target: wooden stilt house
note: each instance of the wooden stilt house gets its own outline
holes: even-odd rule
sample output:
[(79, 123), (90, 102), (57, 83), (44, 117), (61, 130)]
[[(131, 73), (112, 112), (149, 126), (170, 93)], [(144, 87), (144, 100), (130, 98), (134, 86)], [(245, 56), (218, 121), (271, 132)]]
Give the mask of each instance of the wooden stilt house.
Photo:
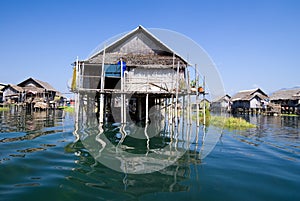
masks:
[[(141, 120), (147, 116), (148, 108), (165, 98), (172, 98), (181, 93), (188, 88), (186, 78), (188, 62), (165, 44), (150, 32), (142, 26), (138, 26), (137, 28), (110, 44), (106, 44), (102, 49), (87, 59), (82, 61), (76, 61), (74, 70), (72, 88), (74, 92), (82, 93), (97, 92), (98, 111), (101, 113), (111, 110), (113, 106), (118, 107), (118, 103), (125, 101), (131, 109), (131, 113), (135, 119)], [(104, 118), (100, 116), (100, 121)]]
[(300, 114), (300, 88), (293, 88), (291, 89), (283, 89), (276, 91), (270, 95), (270, 102), (272, 103), (280, 106), (280, 110), (279, 111), (280, 113), (293, 114)]
[(233, 113), (238, 113), (236, 112), (243, 113), (259, 113), (263, 110), (265, 110), (267, 106), (266, 103), (267, 98), (268, 100), (268, 95), (260, 89), (256, 88), (257, 89), (246, 90), (240, 91), (233, 96), (230, 101), (232, 102), (231, 109)]

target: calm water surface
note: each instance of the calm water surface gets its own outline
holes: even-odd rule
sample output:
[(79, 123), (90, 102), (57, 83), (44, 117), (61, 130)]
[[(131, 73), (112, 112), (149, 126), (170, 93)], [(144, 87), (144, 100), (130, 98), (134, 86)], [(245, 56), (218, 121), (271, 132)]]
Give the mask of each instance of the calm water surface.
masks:
[(0, 112), (0, 200), (12, 201), (17, 200), (27, 201), (40, 200), (46, 201), (73, 200), (165, 200), (286, 200), (300, 200), (300, 119), (296, 117), (274, 117), (252, 116), (244, 117), (249, 121), (258, 125), (257, 128), (244, 131), (224, 131), (214, 149), (202, 162), (193, 150), (188, 151), (178, 162), (162, 171), (143, 175), (128, 175), (109, 169), (93, 159), (80, 141), (76, 142), (73, 135), (74, 125), (74, 117), (70, 114), (59, 111), (48, 113), (44, 112), (29, 114), (12, 114), (5, 112)]

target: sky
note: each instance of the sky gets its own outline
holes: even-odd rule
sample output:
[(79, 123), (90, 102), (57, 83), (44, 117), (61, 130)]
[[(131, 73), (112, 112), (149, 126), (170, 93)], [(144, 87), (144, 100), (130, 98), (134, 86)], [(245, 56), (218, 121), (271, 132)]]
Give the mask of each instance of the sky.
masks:
[(300, 86), (300, 1), (296, 0), (153, 0), (113, 0), (107, 1), (88, 0), (0, 0), (0, 83), (9, 84), (17, 84), (30, 77), (48, 82), (55, 88), (64, 93), (68, 92), (67, 84), (72, 75), (72, 64), (78, 56), (81, 61), (86, 58), (100, 43), (118, 34), (135, 29), (139, 25), (148, 28), (161, 28), (178, 32), (190, 38), (200, 45), (208, 54), (215, 64), (222, 78), (225, 90), (228, 94), (232, 95), (241, 90), (251, 89), (259, 87), (267, 93), (271, 93), (279, 89)]

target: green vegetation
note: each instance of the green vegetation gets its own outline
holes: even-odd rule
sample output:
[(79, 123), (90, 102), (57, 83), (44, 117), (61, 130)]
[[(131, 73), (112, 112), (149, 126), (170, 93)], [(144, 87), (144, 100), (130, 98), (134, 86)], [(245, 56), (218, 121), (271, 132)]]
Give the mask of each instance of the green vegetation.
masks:
[[(216, 116), (212, 116), (209, 111), (210, 110), (206, 110), (205, 115), (206, 113), (206, 124), (207, 126), (211, 125), (222, 128), (225, 128), (229, 130), (243, 130), (256, 127), (256, 125), (250, 123), (245, 120), (245, 119), (233, 117)], [(199, 116), (199, 120), (202, 124), (204, 121), (203, 112), (200, 112)], [(192, 118), (195, 120), (195, 117)]]
[(211, 116), (209, 122), (212, 125), (218, 127), (222, 127), (231, 130), (242, 130), (251, 128), (255, 128), (257, 126), (253, 124), (252, 124), (241, 118), (231, 117), (213, 116)]
[(67, 112), (71, 112), (71, 113), (75, 111), (74, 107), (66, 106), (62, 106), (58, 108), (61, 109)]
[(9, 107), (0, 107), (0, 111), (8, 111), (9, 109)]
[(280, 116), (285, 116), (298, 117), (300, 115), (294, 114), (280, 114)]

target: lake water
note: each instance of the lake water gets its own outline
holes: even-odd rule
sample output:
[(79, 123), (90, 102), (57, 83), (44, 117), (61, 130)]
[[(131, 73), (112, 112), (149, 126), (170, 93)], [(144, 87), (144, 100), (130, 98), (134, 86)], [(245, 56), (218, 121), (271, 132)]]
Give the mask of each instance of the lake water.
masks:
[(180, 160), (162, 171), (146, 174), (127, 174), (115, 171), (103, 165), (95, 160), (80, 141), (75, 142), (74, 132), (74, 115), (61, 111), (48, 113), (42, 112), (31, 114), (11, 114), (7, 112), (0, 112), (0, 201), (13, 201), (17, 200), (28, 201), (39, 200), (48, 201), (106, 200), (215, 200), (300, 200), (300, 117), (280, 117), (246, 116), (246, 120), (258, 125), (258, 128), (241, 131), (232, 131), (224, 130), (212, 152), (201, 161), (197, 156), (197, 152), (189, 150), (182, 156)]

